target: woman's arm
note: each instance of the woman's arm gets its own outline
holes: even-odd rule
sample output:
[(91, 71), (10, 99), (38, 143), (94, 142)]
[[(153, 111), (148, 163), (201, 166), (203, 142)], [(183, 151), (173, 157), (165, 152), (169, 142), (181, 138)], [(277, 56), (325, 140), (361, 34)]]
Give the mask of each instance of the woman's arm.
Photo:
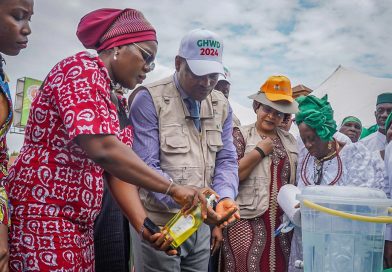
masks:
[(2, 93), (0, 91), (0, 127), (4, 125), (4, 124), (7, 119), (9, 112), (9, 107), (8, 102), (6, 96)]
[(122, 181), (112, 176), (108, 176), (108, 184), (112, 194), (116, 200), (121, 209), (137, 232), (142, 235), (141, 239), (142, 238), (150, 242), (156, 249), (164, 251), (169, 255), (176, 255), (178, 251), (169, 249), (169, 246), (173, 239), (166, 239), (166, 233), (160, 233), (153, 235), (146, 229), (143, 226), (144, 221), (147, 216), (139, 196), (138, 189), (135, 185), (128, 183)]
[(142, 229), (143, 223), (148, 214), (145, 211), (139, 196), (138, 189), (135, 185), (128, 183), (122, 181), (115, 177), (108, 175), (107, 182), (108, 180), (108, 185), (112, 194), (116, 200), (121, 209), (128, 219), (129, 221), (139, 234)]
[(252, 150), (252, 151), (246, 154), (243, 158), (239, 160), (239, 180), (240, 182), (246, 180), (250, 174), (262, 159), (262, 158), (258, 151), (254, 150)]
[(7, 225), (1, 224), (0, 225), (0, 271), (4, 272), (8, 272), (9, 249), (8, 248), (8, 229)]
[(272, 152), (273, 148), (273, 143), (271, 139), (270, 138), (266, 138), (266, 139), (259, 141), (256, 146), (261, 149), (263, 154), (255, 149), (245, 154), (242, 159), (239, 160), (239, 178), (240, 182), (248, 178), (248, 177), (253, 170), (265, 156), (267, 156)]
[[(8, 271), (9, 247), (8, 249), (8, 229), (9, 217), (8, 200), (6, 192), (4, 188), (0, 186), (0, 270), (1, 272), (6, 271)], [(1, 177), (1, 172), (0, 174), (0, 179)]]
[(110, 174), (121, 180), (149, 190), (170, 195), (177, 203), (184, 207), (184, 210), (189, 210), (195, 207), (201, 200), (203, 213), (206, 217), (207, 213), (206, 200), (202, 193), (195, 189), (188, 186), (182, 186), (171, 183), (148, 166), (135, 154), (131, 148), (120, 141), (113, 135), (78, 135), (75, 140), (83, 150), (87, 153), (88, 157), (98, 164)]

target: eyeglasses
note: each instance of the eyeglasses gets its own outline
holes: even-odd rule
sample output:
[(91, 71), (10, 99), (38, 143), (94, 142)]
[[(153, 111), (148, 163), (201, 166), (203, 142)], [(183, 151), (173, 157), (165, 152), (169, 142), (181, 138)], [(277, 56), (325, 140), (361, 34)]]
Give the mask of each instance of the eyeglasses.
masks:
[(272, 108), (272, 107), (265, 105), (261, 105), (261, 109), (264, 110), (262, 111), (268, 115), (274, 115), (279, 118), (283, 118), (285, 114)]
[(136, 46), (139, 49), (142, 56), (144, 60), (150, 71), (154, 70), (155, 66), (154, 60), (155, 58), (155, 56), (147, 51), (137, 44), (136, 43), (132, 43), (132, 45)]

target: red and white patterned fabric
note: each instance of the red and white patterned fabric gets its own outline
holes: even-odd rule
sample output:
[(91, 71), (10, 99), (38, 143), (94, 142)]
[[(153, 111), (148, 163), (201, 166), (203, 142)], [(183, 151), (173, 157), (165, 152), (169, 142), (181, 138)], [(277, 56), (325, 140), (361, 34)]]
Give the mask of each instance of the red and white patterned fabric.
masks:
[(79, 134), (114, 134), (125, 143), (132, 146), (132, 132), (130, 126), (120, 132), (116, 109), (110, 98), (110, 78), (103, 62), (96, 56), (91, 55), (87, 52), (81, 52), (60, 62), (52, 69), (32, 104), (25, 136), (25, 141), (20, 154), (9, 172), (7, 183), (12, 212), (10, 234), (10, 271), (94, 271), (93, 223), (100, 211), (103, 189), (103, 169), (87, 157), (86, 153), (73, 141)]

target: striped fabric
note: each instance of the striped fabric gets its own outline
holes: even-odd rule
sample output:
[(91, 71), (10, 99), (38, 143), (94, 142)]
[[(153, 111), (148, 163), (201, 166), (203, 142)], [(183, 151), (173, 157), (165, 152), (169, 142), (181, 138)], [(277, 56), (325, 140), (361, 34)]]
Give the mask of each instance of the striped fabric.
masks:
[(94, 49), (99, 52), (108, 49), (119, 46), (146, 41), (157, 41), (155, 30), (152, 25), (148, 22), (140, 11), (132, 9), (126, 9), (122, 10), (118, 9), (110, 9), (106, 8), (93, 11), (83, 17), (80, 21), (78, 26), (76, 35), (85, 47), (89, 49)]
[(100, 40), (101, 45), (107, 40), (122, 35), (132, 33), (148, 31), (155, 31), (151, 24), (147, 21), (142, 13), (136, 10), (130, 9), (124, 11), (109, 28)]

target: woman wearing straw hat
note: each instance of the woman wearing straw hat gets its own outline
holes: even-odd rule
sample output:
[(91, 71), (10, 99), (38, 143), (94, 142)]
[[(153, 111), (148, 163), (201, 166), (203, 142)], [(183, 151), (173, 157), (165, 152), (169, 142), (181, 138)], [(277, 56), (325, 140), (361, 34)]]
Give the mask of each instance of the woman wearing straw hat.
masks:
[(283, 234), (275, 237), (274, 231), (281, 223), (282, 212), (277, 203), (277, 195), (281, 186), (295, 182), (295, 172), (297, 161), (297, 154), (296, 141), (293, 136), (278, 127), (285, 118), (290, 118), (290, 114), (297, 112), (297, 103), (293, 100), (291, 85), (289, 79), (283, 76), (271, 76), (261, 87), (259, 92), (249, 97), (253, 102), (253, 108), (257, 116), (256, 122), (250, 125), (234, 128), (233, 136), (238, 155), (240, 185), (237, 199), (240, 209), (241, 219), (224, 232), (224, 240), (222, 250), (222, 271), (287, 271), (290, 243), (290, 238), (288, 234)]
[[(337, 141), (334, 137), (337, 125), (333, 117), (333, 110), (328, 101), (326, 96), (320, 99), (312, 95), (296, 98), (299, 105), (299, 110), (296, 116), (296, 121), (304, 147), (299, 151), (297, 173), (297, 185), (300, 189), (310, 185), (330, 185), (345, 186), (349, 185), (373, 188), (384, 189), (384, 168), (383, 163), (379, 156), (375, 156), (360, 142), (349, 144)], [(295, 272), (294, 264), (296, 260), (302, 260), (302, 246), (300, 229), (295, 228), (291, 248), (289, 270)]]
[[(82, 18), (78, 26), (77, 36), (86, 48), (97, 50), (98, 55), (87, 52), (80, 52), (61, 61), (50, 71), (32, 104), (26, 130), (24, 144), (18, 157), (10, 170), (7, 179), (9, 187), (9, 197), (13, 209), (10, 233), (10, 271), (94, 271), (93, 223), (101, 208), (104, 170), (109, 177), (116, 177), (126, 182), (168, 195), (185, 208), (195, 207), (204, 196), (195, 189), (174, 184), (155, 172), (139, 159), (129, 146), (132, 142), (132, 132), (130, 126), (120, 131), (115, 105), (110, 101), (110, 91), (118, 87), (134, 88), (136, 84), (142, 83), (146, 76), (154, 67), (154, 60), (157, 50), (157, 40), (155, 30), (139, 11), (132, 9), (100, 9), (91, 12)], [(207, 212), (204, 198), (203, 205), (203, 216)]]

